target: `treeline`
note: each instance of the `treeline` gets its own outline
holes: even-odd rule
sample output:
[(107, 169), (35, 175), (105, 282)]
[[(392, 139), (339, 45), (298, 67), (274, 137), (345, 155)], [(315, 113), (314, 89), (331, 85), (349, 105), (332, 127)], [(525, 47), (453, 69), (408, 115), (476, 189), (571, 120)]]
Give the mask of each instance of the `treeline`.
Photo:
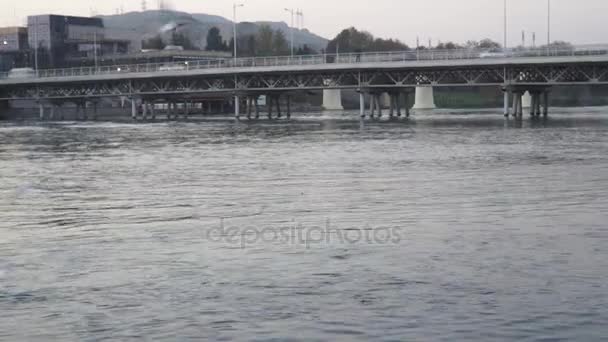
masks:
[(352, 27), (351, 27), (341, 32), (332, 40), (328, 43), (325, 53), (355, 53), (360, 52), (383, 51), (407, 50), (411, 49), (407, 45), (398, 40), (390, 39), (375, 38), (371, 33), (364, 31), (360, 31)]
[[(237, 52), (239, 57), (270, 56), (274, 56), (287, 55), (291, 53), (291, 45), (285, 33), (281, 30), (273, 30), (269, 25), (261, 25), (256, 34), (242, 35), (238, 35), (237, 48)], [(206, 50), (211, 51), (234, 51), (234, 40), (232, 37), (229, 41), (225, 41), (222, 37), (219, 29), (214, 27), (209, 30), (207, 37), (207, 45)], [(296, 47), (294, 53), (298, 55), (316, 54), (317, 52), (304, 44)]]

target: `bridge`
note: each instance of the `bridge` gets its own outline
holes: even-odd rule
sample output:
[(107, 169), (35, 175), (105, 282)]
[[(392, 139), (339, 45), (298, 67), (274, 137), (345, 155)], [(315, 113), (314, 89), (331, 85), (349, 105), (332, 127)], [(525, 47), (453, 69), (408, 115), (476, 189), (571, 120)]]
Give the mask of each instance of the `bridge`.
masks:
[(504, 90), (504, 115), (523, 116), (522, 96), (526, 91), (532, 95), (531, 114), (539, 116), (544, 106), (544, 116), (548, 113), (550, 88), (556, 86), (591, 85), (608, 84), (608, 45), (508, 49), (492, 52), (471, 49), (461, 50), (416, 50), (392, 52), (244, 58), (238, 59), (155, 64), (126, 65), (40, 70), (31, 75), (18, 76), (0, 73), (0, 101), (19, 100), (32, 100), (39, 103), (41, 117), (45, 118), (45, 110), (49, 108), (52, 113), (64, 103), (73, 102), (84, 112), (92, 103), (94, 109), (102, 98), (121, 98), (131, 102), (131, 116), (136, 119), (140, 111), (144, 118), (156, 115), (154, 103), (164, 103), (168, 118), (176, 117), (179, 109), (186, 117), (191, 109), (201, 107), (204, 99), (231, 98), (237, 120), (245, 110), (249, 119), (254, 111), (259, 118), (258, 97), (266, 94), (270, 118), (274, 106), (281, 117), (280, 97), (286, 101), (289, 118), (291, 97), (296, 92), (316, 90), (333, 91), (348, 89), (357, 90), (360, 95), (360, 113), (362, 117), (382, 115), (381, 96), (388, 93), (391, 117), (395, 112), (400, 117), (402, 106), (409, 117), (409, 93), (417, 89), (419, 98), (432, 96), (432, 87), (496, 86)]

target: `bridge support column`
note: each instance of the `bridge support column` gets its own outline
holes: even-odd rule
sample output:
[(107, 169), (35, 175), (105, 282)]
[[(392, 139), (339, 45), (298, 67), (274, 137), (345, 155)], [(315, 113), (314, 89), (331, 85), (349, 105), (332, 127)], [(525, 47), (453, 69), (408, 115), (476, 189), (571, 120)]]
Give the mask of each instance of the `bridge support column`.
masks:
[(389, 94), (389, 117), (392, 118), (394, 117), (395, 111), (395, 97), (393, 94)]
[(531, 117), (534, 117), (536, 113), (536, 94), (531, 94), (529, 111)]
[(518, 105), (517, 112), (517, 118), (522, 119), (523, 117), (523, 94), (519, 93), (518, 95), (518, 99), (517, 104)]
[(277, 110), (277, 118), (281, 118), (282, 116), (280, 101), (280, 95), (278, 95), (275, 97), (275, 101)]
[(370, 118), (373, 119), (375, 114), (375, 105), (376, 107), (375, 95), (371, 93), (370, 94), (370, 102), (369, 106)]
[(183, 115), (184, 120), (188, 120), (190, 112), (190, 103), (189, 101), (185, 101), (184, 104), (184, 117)]
[(271, 120), (272, 120), (273, 99), (272, 95), (267, 95), (266, 98), (266, 104), (268, 112), (268, 119)]
[(323, 104), (322, 106), (324, 110), (343, 110), (344, 108), (342, 104), (341, 89), (324, 89), (323, 92)]
[(528, 91), (527, 91), (523, 94), (522, 99), (522, 107), (525, 108), (531, 108), (532, 106), (532, 96), (530, 92)]
[(410, 100), (410, 94), (411, 93), (408, 92), (404, 93), (404, 104), (405, 108), (406, 118), (409, 118), (410, 116), (410, 107), (411, 109)]
[(83, 121), (87, 121), (88, 120), (87, 103), (85, 100), (82, 104)]
[(246, 105), (247, 119), (250, 120), (251, 120), (252, 110), (252, 104), (253, 100), (251, 96), (247, 96), (246, 101)]
[(54, 120), (55, 113), (55, 109), (56, 105), (55, 104), (51, 104), (50, 109), (49, 118), (50, 120)]
[(381, 118), (383, 114), (382, 111), (381, 94), (376, 94), (375, 97), (376, 106), (378, 110), (378, 117)]
[(93, 103), (92, 101), (93, 111), (93, 120), (96, 121), (97, 121), (98, 115), (98, 103), (99, 102), (95, 101)]
[(398, 92), (394, 94), (394, 99), (396, 106), (397, 116), (400, 117), (401, 117), (402, 113), (401, 108), (401, 94), (402, 93)]
[(259, 119), (260, 115), (259, 101), (258, 103), (259, 97), (257, 96), (255, 96), (253, 100), (254, 101), (255, 111), (255, 118), (258, 119)]
[(39, 105), (39, 116), (40, 120), (45, 120), (45, 109), (43, 104), (41, 102)]
[(503, 102), (504, 106), (503, 113), (505, 117), (509, 117), (510, 113), (510, 103), (511, 91), (507, 89), (505, 89), (504, 92), (504, 97)]
[(54, 114), (56, 114), (58, 120), (62, 121), (64, 120), (64, 116), (61, 103), (55, 103), (54, 106)]
[(137, 119), (137, 103), (136, 99), (132, 98), (131, 99), (131, 119), (134, 121), (138, 120)]
[(240, 97), (237, 95), (235, 95), (234, 100), (234, 104), (235, 116), (236, 120), (240, 120)]
[(544, 99), (544, 107), (543, 116), (546, 117), (548, 116), (549, 112), (549, 94), (548, 90), (545, 90), (543, 94)]
[(520, 95), (517, 93), (513, 93), (513, 99), (512, 104), (513, 108), (512, 113), (513, 111), (513, 117), (517, 117), (518, 115), (519, 105)]
[(290, 120), (291, 118), (291, 97), (292, 96), (288, 95), (286, 97), (286, 103), (287, 109), (286, 107), (287, 113), (287, 119)]
[(150, 107), (151, 117), (152, 120), (156, 120), (157, 110), (156, 106), (156, 102), (155, 101), (151, 101)]
[(142, 103), (142, 119), (143, 121), (147, 120), (148, 113), (149, 109), (149, 103), (147, 100), (143, 100)]
[(415, 94), (415, 103), (413, 109), (425, 110), (436, 109), (436, 106), (434, 100), (434, 92), (432, 86), (417, 86)]
[(359, 92), (360, 110), (360, 117), (364, 119), (366, 117), (365, 108), (365, 96), (363, 92), (361, 91)]

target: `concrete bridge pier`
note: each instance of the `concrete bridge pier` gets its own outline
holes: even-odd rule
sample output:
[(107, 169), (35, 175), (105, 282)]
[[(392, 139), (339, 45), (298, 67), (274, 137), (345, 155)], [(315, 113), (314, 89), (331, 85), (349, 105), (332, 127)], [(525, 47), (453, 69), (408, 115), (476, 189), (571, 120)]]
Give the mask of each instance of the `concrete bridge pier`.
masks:
[(53, 119), (54, 121), (55, 111), (55, 105), (51, 103), (51, 104), (49, 108), (49, 114), (48, 119), (52, 121)]
[(277, 118), (282, 118), (282, 115), (280, 101), (280, 95), (276, 95), (275, 97), (274, 95), (274, 100), (276, 105), (277, 113)]
[(148, 116), (149, 108), (149, 101), (147, 100), (143, 100), (142, 103), (142, 121), (146, 121)]
[(53, 101), (52, 103), (51, 101), (51, 108), (50, 119), (53, 120), (54, 120), (56, 116), (58, 120), (64, 120), (64, 117), (62, 109), (62, 103)]
[(46, 119), (45, 116), (45, 108), (43, 103), (41, 102), (39, 102), (39, 119), (42, 121)]
[(83, 121), (87, 119), (87, 116), (85, 107), (81, 101), (76, 101), (75, 104), (75, 120)]
[(534, 93), (531, 93), (530, 114), (531, 117), (536, 117), (540, 116), (541, 112), (541, 108), (540, 93), (536, 92), (532, 92)]
[(291, 118), (291, 95), (287, 94), (286, 97), (286, 117), (289, 121)]
[(427, 110), (436, 109), (436, 106), (434, 100), (434, 94), (433, 87), (429, 85), (430, 86), (417, 86), (415, 92), (415, 103), (413, 109), (423, 110)]
[(394, 94), (388, 93), (387, 93), (389, 97), (388, 101), (389, 103), (389, 116), (392, 120), (393, 116), (394, 118), (396, 106), (395, 103), (395, 98)]
[(135, 98), (131, 98), (131, 119), (134, 121), (138, 120), (137, 119), (137, 101)]
[(260, 114), (258, 101), (259, 97), (258, 95), (250, 95), (248, 96), (247, 97), (247, 104), (246, 102), (247, 110), (247, 119), (250, 120), (252, 119), (252, 115), (254, 110), (255, 110), (255, 119), (259, 119)]
[(190, 114), (190, 110), (191, 104), (190, 106), (190, 101), (184, 101), (183, 105), (184, 107), (183, 114), (183, 118), (184, 120), (188, 120)]
[(520, 119), (523, 117), (523, 93), (521, 92), (514, 92), (513, 97), (513, 117)]
[(532, 95), (530, 91), (528, 90), (524, 92), (522, 96), (522, 106), (525, 110), (526, 109), (532, 108), (533, 105), (532, 100)]
[(92, 101), (91, 104), (92, 104), (93, 118), (94, 121), (97, 121), (98, 117), (98, 101)]
[(365, 93), (364, 95), (363, 91), (359, 90), (360, 111), (360, 115), (361, 119), (365, 119), (366, 115), (365, 110)]
[(207, 110), (206, 114), (208, 115), (212, 114), (212, 101), (208, 100), (210, 101), (207, 101)]
[(267, 96), (266, 94), (266, 105), (268, 113), (267, 118), (272, 121), (273, 100), (273, 99), (272, 95), (268, 94)]
[[(401, 105), (401, 92), (390, 92), (389, 95), (389, 114), (390, 118), (394, 118), (396, 112), (397, 117), (401, 117), (402, 116)], [(408, 112), (407, 107), (406, 108), (406, 112)]]
[(234, 98), (234, 106), (235, 116), (236, 120), (240, 120), (240, 99), (239, 95), (235, 95)]
[(323, 104), (322, 106), (324, 110), (344, 110), (342, 103), (341, 89), (323, 89)]
[(381, 118), (382, 116), (382, 104), (381, 100), (382, 94), (374, 94), (374, 100), (376, 103), (376, 108), (378, 108), (378, 118)]
[(543, 93), (544, 105), (543, 117), (547, 117), (549, 113), (549, 91), (547, 90), (546, 89)]
[(252, 112), (252, 103), (253, 101), (251, 96), (247, 96), (246, 101), (246, 105), (247, 119), (250, 120), (251, 120)]
[(171, 121), (177, 119), (177, 104), (175, 101), (171, 100), (168, 105), (168, 120)]
[(503, 89), (504, 98), (503, 101), (504, 106), (503, 111), (504, 116), (508, 118), (510, 114), (510, 98), (512, 97), (512, 93), (510, 89), (505, 89), (507, 88)]
[(370, 101), (369, 106), (369, 114), (371, 119), (374, 119), (375, 115), (376, 106), (375, 95), (371, 93), (370, 93), (369, 97)]
[(404, 106), (405, 110), (406, 118), (409, 118), (410, 116), (410, 110), (411, 106), (410, 99), (410, 92), (408, 91), (404, 93)]
[(378, 119), (382, 117), (381, 93), (370, 93), (370, 104), (369, 108), (370, 114), (370, 118), (374, 119), (377, 111), (378, 115)]

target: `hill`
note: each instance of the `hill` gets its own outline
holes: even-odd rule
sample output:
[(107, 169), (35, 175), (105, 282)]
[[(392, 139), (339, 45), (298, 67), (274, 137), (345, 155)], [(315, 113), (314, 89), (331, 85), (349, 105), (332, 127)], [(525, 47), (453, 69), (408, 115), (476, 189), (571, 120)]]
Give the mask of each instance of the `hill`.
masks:
[[(131, 12), (118, 15), (98, 16), (104, 20), (104, 24), (112, 37), (132, 40), (134, 49), (140, 49), (142, 40), (149, 38), (160, 33), (166, 25), (176, 24), (180, 25), (180, 32), (187, 36), (194, 45), (202, 49), (206, 48), (206, 37), (209, 30), (213, 27), (218, 27), (224, 40), (229, 41), (233, 34), (233, 22), (225, 17), (198, 13), (194, 14), (168, 10), (153, 10), (142, 12)], [(318, 51), (326, 48), (328, 40), (305, 29), (301, 30), (294, 29), (294, 38), (296, 46), (306, 45)], [(238, 24), (238, 35), (247, 35), (256, 34), (262, 25), (267, 25), (276, 30), (282, 30), (289, 39), (290, 27), (285, 22), (243, 22)], [(168, 33), (166, 32), (161, 34), (168, 37)]]

